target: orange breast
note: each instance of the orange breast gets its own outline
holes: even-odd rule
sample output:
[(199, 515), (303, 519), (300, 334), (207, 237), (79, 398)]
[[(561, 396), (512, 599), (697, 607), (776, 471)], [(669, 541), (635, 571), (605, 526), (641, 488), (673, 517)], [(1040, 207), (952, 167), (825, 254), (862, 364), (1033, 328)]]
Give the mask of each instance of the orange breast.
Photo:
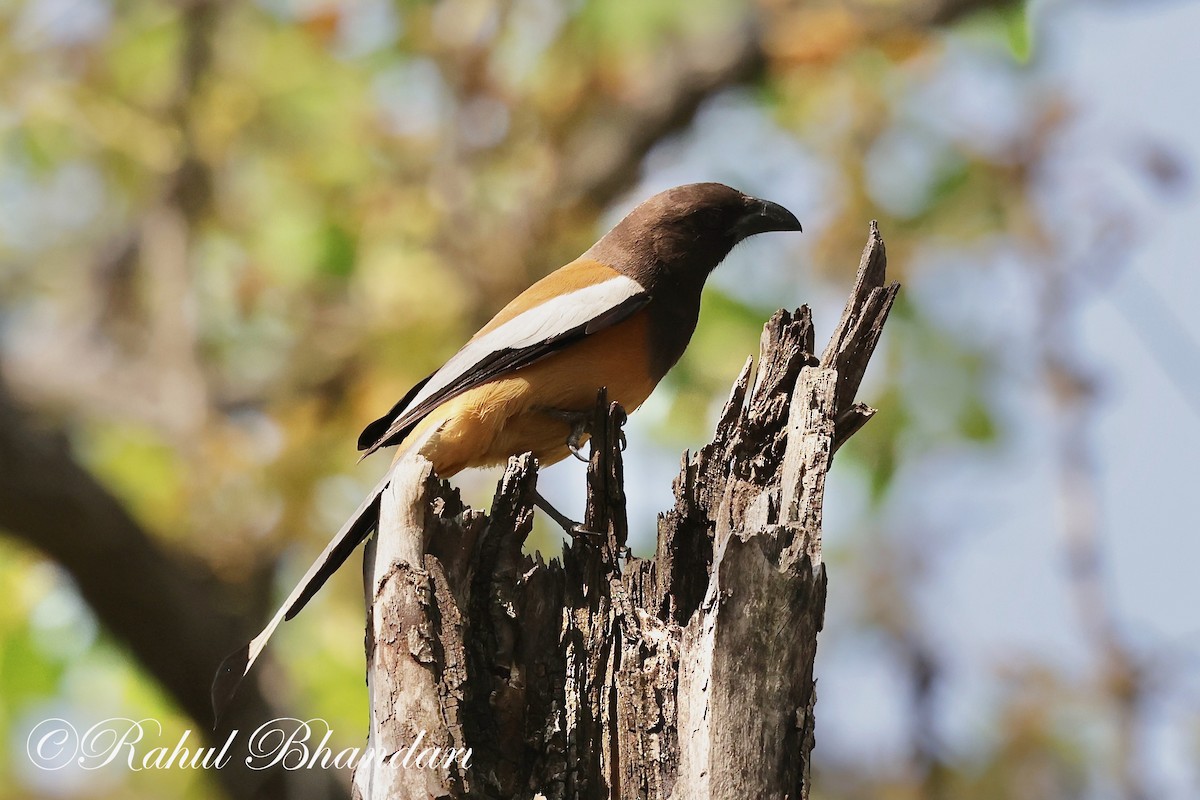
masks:
[(643, 403), (662, 376), (653, 374), (647, 359), (648, 318), (645, 311), (525, 368), (471, 390), (437, 408), (409, 437), (416, 442), (426, 433), (429, 438), (421, 446), (421, 453), (430, 459), (439, 475), (445, 478), (465, 468), (502, 463), (511, 455), (532, 451), (542, 464), (554, 463), (570, 453), (565, 444), (571, 426), (546, 411), (588, 412), (593, 408), (598, 388), (607, 386), (610, 399), (619, 403), (630, 413)]

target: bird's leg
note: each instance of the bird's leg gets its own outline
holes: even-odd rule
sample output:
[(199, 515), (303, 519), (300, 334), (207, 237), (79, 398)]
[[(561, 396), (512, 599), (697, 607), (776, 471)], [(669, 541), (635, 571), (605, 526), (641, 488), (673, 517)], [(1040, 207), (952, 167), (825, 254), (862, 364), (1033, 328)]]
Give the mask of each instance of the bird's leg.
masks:
[(573, 538), (582, 538), (586, 540), (600, 539), (602, 535), (596, 532), (587, 530), (579, 523), (572, 520), (557, 509), (535, 489), (534, 494), (534, 504), (548, 515), (569, 535)]
[(567, 440), (567, 447), (578, 460), (584, 463), (589, 463), (590, 459), (581, 453), (582, 439), (585, 432), (585, 422), (577, 422)]
[[(571, 426), (571, 430), (566, 440), (566, 444), (571, 453), (581, 462), (589, 463), (590, 459), (581, 452), (584, 437), (590, 434), (592, 416), (591, 412), (584, 412), (550, 408), (541, 408), (542, 412)], [(534, 495), (535, 505), (543, 510), (571, 537), (587, 540), (598, 541), (603, 538), (603, 534), (585, 529), (582, 524), (574, 521), (555, 508), (536, 489)]]
[(590, 459), (581, 452), (583, 436), (590, 434), (591, 413), (556, 409), (543, 409), (544, 413), (550, 416), (563, 421), (570, 425), (572, 429), (566, 440), (566, 444), (572, 455), (580, 461), (588, 464)]

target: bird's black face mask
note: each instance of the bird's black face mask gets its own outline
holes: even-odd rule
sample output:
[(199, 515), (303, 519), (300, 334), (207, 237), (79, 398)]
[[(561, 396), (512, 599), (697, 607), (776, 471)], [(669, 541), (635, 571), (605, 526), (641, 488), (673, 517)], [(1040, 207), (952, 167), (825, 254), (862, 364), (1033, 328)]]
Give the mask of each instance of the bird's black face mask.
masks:
[(669, 226), (664, 226), (662, 236), (664, 246), (660, 250), (660, 258), (664, 250), (669, 256), (661, 259), (671, 273), (682, 276), (686, 274), (701, 277), (712, 271), (738, 243), (751, 236), (772, 231), (801, 231), (801, 225), (792, 213), (776, 203), (729, 191), (731, 195), (709, 198), (689, 209)]

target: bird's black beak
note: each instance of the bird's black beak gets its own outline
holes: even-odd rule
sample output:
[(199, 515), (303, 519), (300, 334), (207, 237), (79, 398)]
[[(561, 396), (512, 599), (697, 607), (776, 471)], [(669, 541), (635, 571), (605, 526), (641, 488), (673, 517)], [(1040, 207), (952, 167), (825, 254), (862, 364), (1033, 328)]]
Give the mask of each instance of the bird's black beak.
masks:
[(793, 214), (781, 205), (766, 200), (752, 199), (749, 204), (749, 211), (734, 225), (734, 233), (738, 241), (760, 233), (776, 231), (802, 231), (801, 224)]

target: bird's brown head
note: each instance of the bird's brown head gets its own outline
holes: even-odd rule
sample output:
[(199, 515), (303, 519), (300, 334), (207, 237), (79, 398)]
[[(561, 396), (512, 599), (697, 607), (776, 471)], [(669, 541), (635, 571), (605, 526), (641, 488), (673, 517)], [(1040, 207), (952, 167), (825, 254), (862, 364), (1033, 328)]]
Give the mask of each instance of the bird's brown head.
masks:
[(719, 183), (695, 183), (676, 187), (656, 194), (635, 208), (588, 251), (587, 255), (629, 275), (648, 289), (664, 280), (672, 282), (701, 282), (719, 264), (736, 244), (752, 235), (773, 231), (801, 231), (801, 225), (793, 214), (778, 204), (752, 197)]

